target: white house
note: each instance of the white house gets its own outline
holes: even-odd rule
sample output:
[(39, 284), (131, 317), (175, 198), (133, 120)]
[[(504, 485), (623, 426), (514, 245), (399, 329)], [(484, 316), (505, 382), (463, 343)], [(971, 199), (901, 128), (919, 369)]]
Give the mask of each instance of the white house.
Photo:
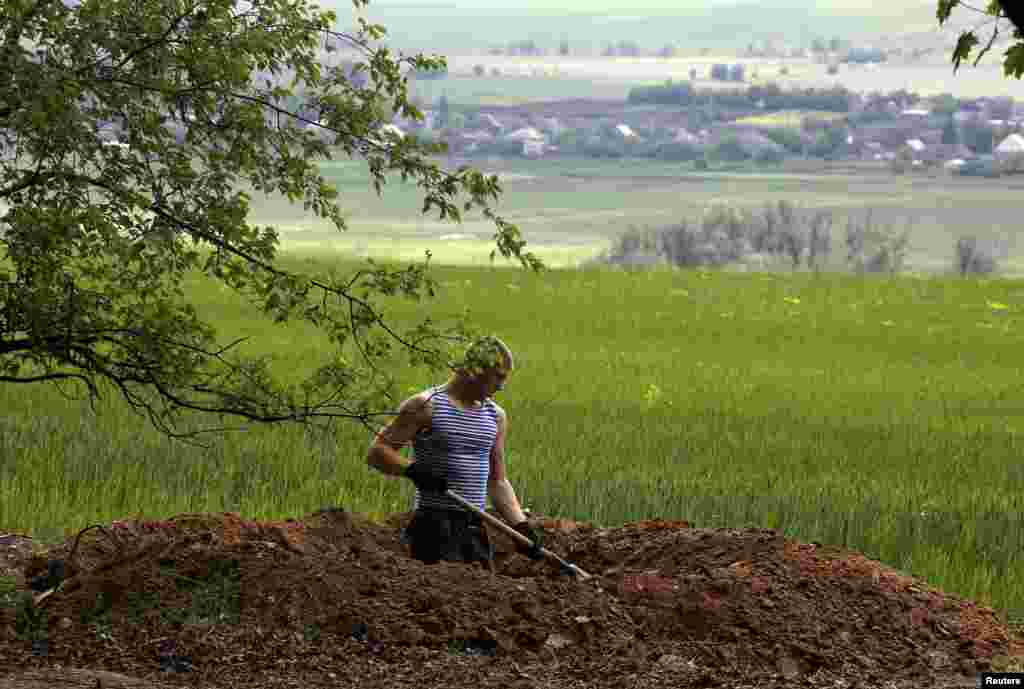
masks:
[(483, 113), (479, 118), (480, 125), (491, 130), (500, 131), (503, 127), (500, 121), (493, 115), (489, 113)]
[(525, 141), (529, 140), (536, 141), (544, 141), (545, 137), (540, 131), (532, 127), (524, 127), (508, 134), (504, 138), (508, 140), (519, 141)]
[(1014, 155), (1024, 153), (1024, 136), (1015, 133), (1008, 136), (995, 148), (994, 153), (1001, 156)]
[(634, 138), (640, 138), (628, 125), (624, 124), (617, 124), (616, 129), (622, 137), (627, 139)]
[(920, 139), (910, 139), (906, 141), (906, 145), (911, 148), (915, 152), (921, 152), (925, 150), (926, 146)]
[(701, 141), (701, 138), (684, 128), (678, 128), (675, 133), (672, 140), (675, 143), (696, 144)]
[(544, 155), (546, 143), (542, 140), (528, 140), (523, 140), (523, 156), (530, 158), (538, 158)]

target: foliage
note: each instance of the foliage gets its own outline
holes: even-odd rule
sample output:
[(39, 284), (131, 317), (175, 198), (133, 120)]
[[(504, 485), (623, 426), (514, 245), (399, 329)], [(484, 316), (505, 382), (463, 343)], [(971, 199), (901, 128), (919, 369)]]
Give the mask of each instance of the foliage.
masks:
[[(983, 9), (976, 8), (957, 0), (938, 0), (936, 15), (940, 26), (944, 25), (949, 19), (954, 9), (961, 6), (965, 9), (982, 14), (990, 19), (984, 23), (992, 25), (992, 31), (983, 45), (975, 29), (962, 30), (951, 55), (955, 71), (959, 69), (962, 62), (971, 58), (976, 48), (980, 48), (974, 56), (975, 67), (992, 48), (998, 39), (1007, 31), (1014, 42), (1004, 53), (1003, 62), (1004, 74), (1008, 77), (1020, 78), (1024, 73), (1024, 35), (1021, 30), (1024, 26), (1024, 7), (1012, 0), (990, 0)], [(1001, 21), (1005, 19), (1009, 19), (1009, 27)]]
[(788, 151), (792, 153), (802, 153), (803, 149), (803, 143), (799, 129), (784, 127), (766, 128), (761, 132), (763, 136), (782, 146)]
[(971, 149), (975, 153), (980, 155), (991, 154), (994, 147), (995, 130), (991, 125), (981, 120), (967, 120), (961, 124), (960, 131), (960, 135), (962, 143)]
[(436, 67), (428, 67), (418, 68), (412, 71), (414, 78), (418, 80), (427, 81), (447, 79), (448, 75), (448, 70), (446, 65), (441, 65)]
[(845, 57), (845, 61), (851, 63), (863, 64), (884, 62), (887, 58), (885, 53), (880, 49), (876, 48), (857, 47), (849, 49)]
[(948, 117), (942, 131), (942, 143), (948, 145), (960, 144), (960, 139), (959, 132), (953, 117)]
[(960, 100), (948, 93), (944, 93), (932, 98), (930, 108), (932, 114), (939, 115), (945, 115), (950, 116), (959, 111), (960, 107)]
[(691, 161), (703, 157), (703, 151), (702, 147), (691, 143), (683, 142), (668, 142), (660, 145), (657, 149), (656, 156), (664, 160), (673, 161)]
[[(763, 105), (764, 111), (789, 110), (816, 110), (832, 112), (848, 112), (850, 94), (844, 87), (835, 87), (824, 89), (813, 88), (784, 90), (776, 84), (752, 85), (744, 90), (709, 90), (699, 91), (687, 82), (674, 82), (670, 80), (663, 84), (632, 87), (627, 98), (631, 104), (693, 105), (710, 103), (712, 98), (715, 105), (740, 109), (755, 109)], [(716, 79), (725, 74), (725, 79), (729, 78), (728, 65), (720, 65), (726, 70), (715, 77), (715, 68), (711, 77)], [(742, 68), (737, 75), (742, 80)]]
[(740, 143), (735, 135), (727, 135), (717, 144), (710, 149), (707, 156), (712, 159), (717, 160), (733, 162), (746, 160), (751, 157), (747, 151)]
[[(62, 3), (7, 3), (0, 16), (5, 66), (0, 72), (0, 200), (5, 206), (0, 232), (0, 381), (15, 383), (78, 381), (94, 400), (112, 388), (162, 431), (177, 438), (195, 435), (173, 431), (182, 414), (266, 422), (353, 418), (368, 425), (376, 406), (394, 402), (394, 381), (385, 363), (396, 358), (396, 342), (411, 362), (444, 370), (451, 341), (467, 338), (471, 329), (461, 319), (447, 335), (428, 319), (402, 331), (385, 321), (373, 302), (380, 295), (435, 296), (428, 262), (397, 271), (371, 266), (348, 276), (299, 276), (275, 266), (278, 230), (248, 223), (251, 192), (283, 195), (344, 231), (347, 225), (334, 188), (322, 179), (316, 162), (334, 153), (365, 160), (378, 195), (390, 172), (415, 180), (423, 191), (423, 210), (454, 221), (476, 208), (496, 225), (497, 250), (538, 271), (542, 264), (523, 250), (518, 229), (490, 210), (501, 191), (496, 179), (467, 167), (444, 171), (428, 157), (444, 149), (377, 133), (389, 111), (420, 120), (423, 114), (408, 102), (403, 66), (421, 74), (447, 71), (444, 58), (395, 57), (379, 44), (385, 28), (362, 21), (353, 35), (331, 30), (338, 17), (303, 2), (263, 3), (240, 10), (232, 0), (86, 0), (72, 7)], [(182, 295), (183, 276), (197, 268), (250, 300), (277, 324), (301, 319), (327, 332), (332, 348), (307, 380), (282, 380), (270, 375), (267, 360), (232, 351), (246, 338), (220, 343), (215, 330)], [(319, 46), (327, 39), (344, 41), (362, 57), (354, 66), (368, 77), (362, 88), (352, 81), (352, 70), (329, 68), (319, 63)], [(104, 146), (97, 132), (105, 126), (116, 128), (124, 146)], [(285, 108), (299, 94), (308, 105), (301, 114)]]

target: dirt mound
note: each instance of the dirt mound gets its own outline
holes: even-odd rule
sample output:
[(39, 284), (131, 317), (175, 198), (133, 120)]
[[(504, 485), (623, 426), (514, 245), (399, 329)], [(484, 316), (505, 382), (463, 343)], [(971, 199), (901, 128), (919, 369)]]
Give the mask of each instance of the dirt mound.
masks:
[(974, 676), (1001, 656), (1024, 656), (1024, 644), (999, 622), (995, 611), (944, 593), (853, 553), (788, 541), (774, 530), (697, 529), (684, 522), (647, 521), (610, 529), (562, 520), (544, 520), (548, 547), (597, 577), (584, 582), (562, 575), (554, 564), (519, 557), (503, 533), (491, 533), (499, 553), (492, 567), (444, 563), (428, 566), (411, 559), (398, 531), (411, 515), (398, 515), (381, 525), (337, 509), (278, 523), (245, 521), (238, 514), (180, 515), (164, 522), (120, 522), (84, 533), (72, 559), (73, 539), (25, 562), (23, 583), (46, 579), (49, 560), (65, 560), (64, 584), (37, 607), (48, 613), (33, 642), (30, 622), (14, 608), (0, 608), (0, 686), (25, 688), (54, 684), (52, 672), (103, 670), (165, 686), (216, 687), (410, 686), (425, 688), (461, 685), (514, 687), (798, 687), (973, 686)]

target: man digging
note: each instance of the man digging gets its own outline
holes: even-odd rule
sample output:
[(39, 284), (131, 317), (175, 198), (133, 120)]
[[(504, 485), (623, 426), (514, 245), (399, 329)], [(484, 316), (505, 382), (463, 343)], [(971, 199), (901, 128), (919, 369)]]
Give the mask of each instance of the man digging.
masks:
[[(501, 516), (535, 544), (530, 548), (517, 544), (517, 551), (536, 560), (543, 559), (541, 534), (530, 526), (505, 471), (504, 448), (509, 423), (505, 412), (491, 397), (502, 388), (514, 366), (513, 354), (499, 338), (488, 335), (473, 342), (446, 385), (434, 387), (408, 398), (400, 405), (398, 415), (378, 433), (367, 454), (368, 465), (386, 474), (407, 477), (415, 484), (414, 516), (405, 532), (414, 558), (429, 564), (444, 561), (492, 563), (494, 551), (480, 517), (464, 508), (443, 493), (450, 488), (483, 511), (488, 494)], [(398, 451), (411, 442), (414, 460), (408, 463)]]

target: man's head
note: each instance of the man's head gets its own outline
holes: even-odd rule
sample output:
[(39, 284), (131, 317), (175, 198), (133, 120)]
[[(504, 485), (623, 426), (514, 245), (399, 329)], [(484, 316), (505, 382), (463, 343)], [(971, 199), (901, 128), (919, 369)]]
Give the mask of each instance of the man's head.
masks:
[(481, 400), (491, 396), (502, 389), (509, 375), (514, 368), (514, 358), (508, 346), (495, 336), (484, 336), (470, 344), (462, 361), (455, 365), (455, 380), (471, 398)]

